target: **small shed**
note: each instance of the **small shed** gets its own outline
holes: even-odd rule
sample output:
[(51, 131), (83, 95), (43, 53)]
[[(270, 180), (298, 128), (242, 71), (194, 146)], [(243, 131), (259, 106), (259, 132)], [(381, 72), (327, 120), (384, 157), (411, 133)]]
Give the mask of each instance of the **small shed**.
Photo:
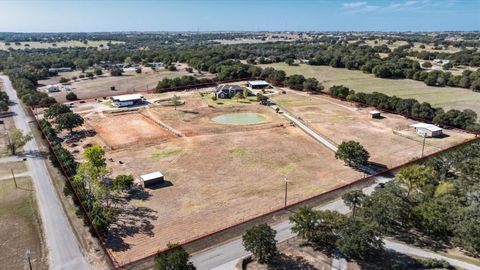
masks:
[(144, 187), (148, 187), (154, 185), (159, 184), (164, 182), (164, 178), (163, 174), (158, 171), (155, 172), (143, 175), (140, 177)]
[(381, 112), (377, 110), (371, 110), (373, 111), (369, 111), (369, 115), (370, 114), (372, 118), (381, 118)]
[(432, 124), (422, 123), (416, 123), (418, 124), (413, 124), (409, 126), (414, 127), (417, 134), (423, 137), (438, 137), (442, 135), (443, 133), (443, 129), (439, 127)]
[(267, 82), (263, 80), (256, 80), (252, 81), (249, 81), (247, 82), (250, 89), (263, 89), (271, 87), (269, 86), (271, 85)]

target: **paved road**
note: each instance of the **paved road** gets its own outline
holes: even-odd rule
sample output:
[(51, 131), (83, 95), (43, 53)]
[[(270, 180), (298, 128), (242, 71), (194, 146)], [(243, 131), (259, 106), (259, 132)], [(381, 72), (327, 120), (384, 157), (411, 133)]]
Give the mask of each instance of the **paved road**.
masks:
[[(39, 148), (35, 140), (31, 140), (24, 148), (25, 152), (32, 154), (27, 158), (27, 166), (31, 174), (34, 187), (36, 191), (36, 196), (49, 256), (49, 263), (50, 269), (71, 269), (76, 270), (91, 269), (82, 253), (79, 245), (66, 216), (56, 192), (46, 166), (44, 159), (34, 154), (39, 152)], [(14, 105), (10, 106), (10, 110), (14, 112), (14, 117), (15, 126), (25, 132), (31, 132), (28, 122), (33, 120), (27, 116), (21, 107), (17, 96), (8, 77), (1, 75), (0, 79), (3, 80), (4, 89)]]
[[(235, 269), (235, 265), (240, 259), (251, 254), (244, 250), (241, 239), (237, 238), (229, 242), (197, 253), (192, 255), (192, 262), (196, 265), (198, 270), (205, 270), (209, 269), (222, 270), (226, 270)], [(480, 267), (475, 265), (458, 260), (453, 259), (437, 254), (403, 244), (390, 241), (384, 240), (386, 248), (391, 249), (403, 254), (412, 255), (428, 258), (444, 259), (452, 265), (461, 267), (465, 269), (480, 270)], [(277, 233), (276, 238), (279, 243), (295, 236), (291, 231), (292, 225), (289, 221), (284, 221), (273, 226)], [(315, 209), (322, 210), (328, 210), (337, 211), (343, 214), (349, 214), (350, 210), (340, 198), (325, 205), (321, 206)], [(374, 190), (378, 183), (385, 183), (393, 179), (377, 175), (375, 183), (367, 187), (362, 190), (365, 194), (370, 195)], [(347, 263), (341, 258), (339, 258), (331, 264), (338, 269), (345, 269)]]

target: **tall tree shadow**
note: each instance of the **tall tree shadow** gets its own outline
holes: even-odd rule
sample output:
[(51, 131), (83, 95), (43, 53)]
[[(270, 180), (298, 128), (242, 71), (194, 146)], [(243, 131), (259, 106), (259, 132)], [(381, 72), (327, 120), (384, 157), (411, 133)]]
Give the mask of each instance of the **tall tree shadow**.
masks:
[(156, 211), (150, 208), (146, 207), (133, 206), (128, 204), (128, 200), (123, 200), (117, 208), (120, 212), (115, 222), (109, 227), (106, 239), (106, 247), (114, 251), (126, 251), (132, 246), (124, 241), (125, 237), (133, 236), (138, 234), (142, 234), (150, 237), (154, 235), (153, 230), (154, 226), (151, 222), (157, 219)]
[(312, 265), (307, 261), (303, 258), (299, 256), (288, 256), (284, 254), (281, 253), (270, 261), (267, 265), (267, 268), (273, 270), (316, 270), (317, 268)]

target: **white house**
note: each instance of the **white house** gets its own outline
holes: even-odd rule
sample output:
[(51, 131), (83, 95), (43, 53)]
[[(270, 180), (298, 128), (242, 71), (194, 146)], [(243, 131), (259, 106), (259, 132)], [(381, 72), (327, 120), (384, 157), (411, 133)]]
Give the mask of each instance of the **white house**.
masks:
[(113, 96), (109, 98), (113, 101), (113, 102), (115, 106), (119, 107), (123, 107), (130, 106), (143, 103), (144, 102), (144, 98), (143, 95), (139, 94), (127, 94), (129, 95)]
[(47, 93), (60, 92), (60, 89), (58, 85), (47, 85), (45, 89)]
[(437, 137), (442, 135), (443, 133), (443, 129), (439, 127), (432, 124), (422, 123), (419, 123), (415, 124), (409, 125), (414, 128), (415, 128), (417, 134), (423, 137)]

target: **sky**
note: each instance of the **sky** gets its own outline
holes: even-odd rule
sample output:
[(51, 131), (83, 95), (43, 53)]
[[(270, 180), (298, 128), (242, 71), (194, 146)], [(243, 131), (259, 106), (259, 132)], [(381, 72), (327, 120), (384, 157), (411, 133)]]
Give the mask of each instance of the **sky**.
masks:
[(93, 32), (116, 31), (429, 31), (480, 30), (480, 0), (405, 0), (391, 1), (369, 0), (351, 1), (333, 0), (166, 0), (114, 0), (67, 0), (45, 1), (0, 0), (0, 32)]

